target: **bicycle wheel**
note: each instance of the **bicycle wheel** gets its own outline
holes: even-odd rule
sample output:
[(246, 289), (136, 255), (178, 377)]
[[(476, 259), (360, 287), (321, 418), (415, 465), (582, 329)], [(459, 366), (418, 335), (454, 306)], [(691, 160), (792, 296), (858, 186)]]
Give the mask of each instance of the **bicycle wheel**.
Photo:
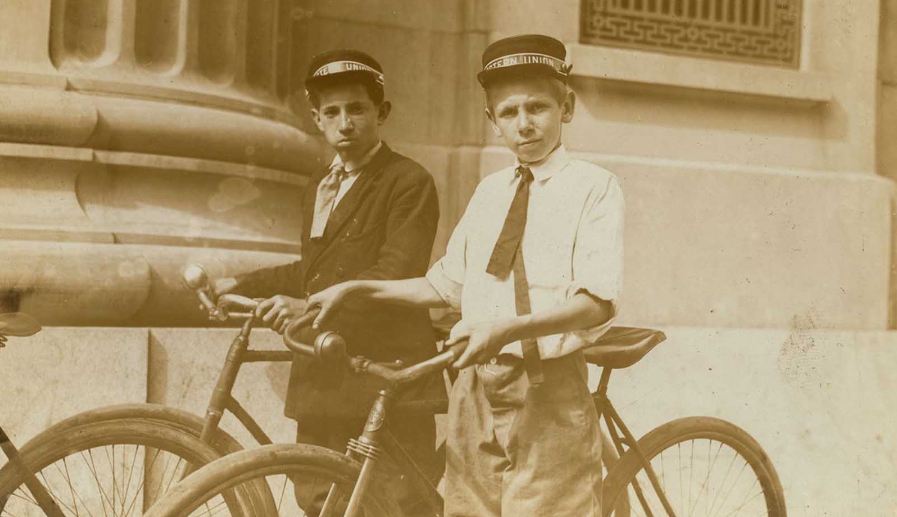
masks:
[[(196, 517), (212, 515), (233, 515), (233, 508), (226, 503), (224, 495), (249, 483), (264, 480), (270, 487), (276, 502), (276, 512), (241, 507), (242, 516), (304, 515), (294, 500), (294, 479), (313, 479), (325, 486), (337, 485), (339, 495), (336, 499), (338, 510), (334, 515), (341, 516), (362, 467), (357, 461), (331, 450), (311, 445), (297, 444), (263, 446), (226, 456), (201, 468), (160, 499), (147, 513), (145, 517)], [(375, 479), (362, 500), (362, 507), (366, 517), (403, 515), (395, 503), (385, 498), (386, 493)]]
[[(638, 443), (655, 472), (659, 483), (677, 517), (693, 515), (731, 517), (739, 515), (754, 516), (786, 517), (786, 511), (783, 490), (777, 474), (767, 455), (753, 438), (737, 426), (719, 419), (707, 417), (689, 417), (666, 423), (648, 433)], [(630, 514), (634, 516), (654, 515), (663, 516), (667, 514), (635, 452), (631, 450), (625, 453), (605, 481), (603, 493), (604, 516), (616, 515), (614, 505), (618, 506), (622, 496), (628, 495)], [(640, 499), (635, 490), (636, 485), (641, 488), (644, 498)]]
[[(180, 474), (187, 465), (201, 466), (221, 456), (216, 450), (200, 441), (192, 433), (166, 422), (131, 418), (71, 424), (61, 427), (64, 432), (43, 433), (20, 450), (21, 459), (47, 489), (65, 515), (142, 515), (149, 506), (176, 484)], [(43, 515), (31, 493), (24, 485), (24, 474), (9, 465), (0, 470), (0, 516), (17, 516)], [(259, 498), (258, 494), (240, 493), (242, 498)]]

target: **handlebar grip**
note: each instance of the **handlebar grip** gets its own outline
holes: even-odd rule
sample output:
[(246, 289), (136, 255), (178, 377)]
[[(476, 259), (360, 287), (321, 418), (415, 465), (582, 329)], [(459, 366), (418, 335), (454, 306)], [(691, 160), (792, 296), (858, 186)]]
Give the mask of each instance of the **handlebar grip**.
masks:
[(250, 298), (241, 295), (231, 294), (223, 294), (218, 299), (217, 307), (220, 309), (229, 309), (229, 306), (235, 306), (244, 310), (253, 311), (258, 307), (259, 302)]

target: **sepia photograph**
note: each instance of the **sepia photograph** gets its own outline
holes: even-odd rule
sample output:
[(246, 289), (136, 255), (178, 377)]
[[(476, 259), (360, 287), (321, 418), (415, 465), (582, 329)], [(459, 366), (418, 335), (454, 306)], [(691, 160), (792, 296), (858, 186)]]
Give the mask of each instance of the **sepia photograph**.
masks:
[(897, 0), (0, 0), (0, 517), (760, 517), (897, 517)]

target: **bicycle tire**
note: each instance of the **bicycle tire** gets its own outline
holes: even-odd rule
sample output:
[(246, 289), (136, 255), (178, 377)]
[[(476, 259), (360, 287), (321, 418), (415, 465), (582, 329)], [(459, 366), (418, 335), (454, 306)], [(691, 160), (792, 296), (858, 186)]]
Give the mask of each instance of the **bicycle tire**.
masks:
[[(144, 507), (162, 494), (162, 487), (171, 488), (181, 464), (203, 465), (221, 457), (218, 450), (200, 441), (191, 431), (181, 428), (177, 422), (138, 418), (109, 418), (109, 412), (93, 414), (82, 414), (65, 421), (32, 439), (19, 451), (21, 459), (45, 486), (66, 514), (105, 514), (107, 509), (141, 515)], [(24, 485), (24, 473), (6, 464), (0, 471), (0, 516), (37, 514), (37, 506)], [(256, 487), (252, 492), (242, 492), (234, 496), (264, 504), (270, 499)], [(177, 460), (169, 472), (169, 463), (173, 457)], [(157, 484), (158, 488), (147, 492), (147, 486)], [(92, 507), (102, 511), (91, 512)]]
[[(786, 517), (784, 493), (778, 476), (769, 458), (757, 441), (741, 428), (723, 420), (710, 417), (687, 417), (663, 424), (650, 432), (638, 441), (639, 446), (656, 471), (659, 479), (666, 480), (664, 459), (664, 453), (675, 447), (681, 459), (682, 448), (690, 447), (692, 465), (687, 469), (679, 461), (678, 484), (675, 476), (671, 475), (669, 486), (663, 481), (664, 491), (669, 497), (670, 488), (679, 487), (680, 499), (685, 500), (683, 474), (686, 469), (691, 477), (694, 473), (694, 456), (696, 451), (703, 456), (703, 442), (696, 448), (695, 441), (708, 441), (708, 457), (714, 456), (708, 467), (706, 476), (697, 494), (699, 499), (706, 489), (708, 500), (713, 489), (712, 475), (720, 483), (716, 490), (716, 495), (699, 514), (710, 514), (718, 505), (721, 515), (725, 500), (732, 494), (739, 479), (748, 466), (756, 478), (754, 483), (759, 487), (760, 492), (753, 495), (753, 484), (747, 492), (742, 507), (749, 502), (761, 508), (765, 505), (767, 515), (771, 517)], [(632, 492), (633, 480), (637, 480), (644, 492), (653, 495), (653, 488), (649, 482), (640, 459), (635, 450), (628, 450), (606, 477), (603, 492), (604, 516), (609, 516), (614, 510), (613, 506), (624, 493), (629, 495), (634, 515), (643, 515), (638, 513), (640, 501)], [(688, 494), (688, 511), (679, 511), (674, 501), (669, 501), (677, 515), (691, 514), (700, 504), (691, 490)], [(734, 453), (722, 479), (719, 474), (725, 465), (725, 456), (718, 470), (712, 471), (721, 457), (723, 445)], [(725, 486), (737, 456), (745, 463), (738, 474), (731, 474), (734, 478), (730, 487)], [(653, 515), (667, 515), (658, 500), (656, 505), (651, 505)], [(712, 445), (715, 441), (720, 444), (714, 453)], [(719, 496), (728, 490), (721, 503)], [(689, 490), (695, 486), (689, 483)]]
[[(343, 494), (346, 500), (354, 486), (361, 469), (361, 464), (347, 456), (319, 446), (300, 444), (275, 444), (247, 450), (223, 457), (201, 468), (157, 501), (144, 517), (186, 517), (205, 510), (210, 514), (220, 515), (220, 503), (214, 502), (220, 494), (238, 487), (245, 483), (265, 479), (271, 476), (282, 476), (288, 480), (299, 474), (310, 474), (325, 480), (325, 484), (335, 483), (343, 489)], [(365, 517), (394, 516), (403, 514), (396, 503), (383, 497), (384, 492), (375, 484), (370, 486), (362, 502)], [(248, 515), (273, 515), (268, 513), (253, 513)]]
[[(62, 434), (81, 426), (104, 421), (120, 421), (132, 419), (150, 420), (165, 424), (199, 438), (205, 422), (198, 416), (180, 409), (159, 404), (145, 403), (111, 405), (93, 409), (74, 415), (52, 425), (30, 440), (36, 443), (55, 435)], [(221, 456), (244, 449), (231, 435), (219, 428), (211, 441), (211, 445)]]

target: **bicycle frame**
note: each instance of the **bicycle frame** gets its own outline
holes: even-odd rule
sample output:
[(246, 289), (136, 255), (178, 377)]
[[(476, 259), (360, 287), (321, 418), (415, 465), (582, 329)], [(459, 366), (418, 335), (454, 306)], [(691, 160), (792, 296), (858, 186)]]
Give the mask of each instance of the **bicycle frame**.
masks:
[[(603, 417), (618, 454), (622, 457), (625, 451), (623, 445), (628, 446), (629, 450), (633, 450), (642, 464), (656, 493), (669, 517), (675, 517), (676, 515), (664, 492), (661, 487), (654, 470), (635, 438), (623, 421), (607, 396), (607, 389), (612, 368), (604, 367), (602, 373), (597, 390), (592, 395), (599, 416), (599, 420)], [(654, 517), (646, 500), (642, 489), (636, 480), (633, 480), (633, 488), (645, 512), (647, 517)], [(607, 516), (613, 505), (608, 506), (603, 512)], [(623, 433), (622, 439), (619, 433)]]
[[(395, 386), (389, 386), (380, 391), (371, 408), (362, 435), (357, 439), (352, 439), (347, 446), (347, 455), (363, 464), (343, 517), (356, 517), (362, 514), (360, 504), (367, 489), (375, 476), (375, 469), (380, 460), (381, 455), (385, 452), (398, 464), (402, 472), (407, 474), (417, 493), (422, 495), (423, 500), (438, 517), (443, 516), (443, 499), (436, 488), (385, 425), (399, 391)], [(335, 484), (330, 490), (320, 513), (320, 517), (333, 517), (339, 493)], [(399, 407), (415, 407), (414, 403), (399, 404)], [(432, 408), (434, 413), (439, 412), (437, 408)]]
[(211, 444), (225, 411), (230, 411), (237, 419), (261, 445), (267, 445), (273, 443), (271, 439), (264, 431), (258, 423), (239, 402), (231, 394), (241, 367), (244, 363), (257, 362), (284, 362), (293, 360), (294, 354), (289, 351), (265, 351), (249, 349), (249, 336), (253, 326), (253, 319), (247, 319), (243, 324), (237, 337), (231, 343), (221, 372), (218, 378), (205, 414), (205, 424), (199, 439), (205, 443)]

